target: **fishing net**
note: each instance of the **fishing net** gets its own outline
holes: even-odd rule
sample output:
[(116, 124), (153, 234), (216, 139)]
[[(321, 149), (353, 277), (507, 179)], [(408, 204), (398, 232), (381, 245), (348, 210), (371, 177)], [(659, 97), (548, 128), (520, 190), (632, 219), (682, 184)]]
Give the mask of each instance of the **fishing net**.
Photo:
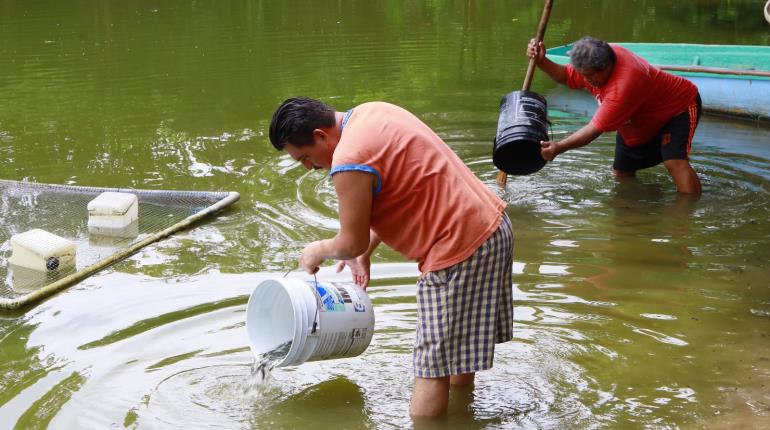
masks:
[[(186, 227), (198, 220), (219, 210), (238, 200), (238, 193), (230, 192), (163, 191), (70, 186), (0, 180), (0, 270), (2, 280), (0, 287), (0, 309), (14, 309), (42, 299), (132, 254), (143, 247)], [(8, 263), (12, 253), (11, 237), (33, 229), (41, 229), (74, 243), (76, 251), (75, 264), (44, 271), (30, 269)], [(89, 232), (88, 224), (89, 218), (88, 203), (105, 191), (135, 194), (138, 200), (138, 220), (115, 232)]]

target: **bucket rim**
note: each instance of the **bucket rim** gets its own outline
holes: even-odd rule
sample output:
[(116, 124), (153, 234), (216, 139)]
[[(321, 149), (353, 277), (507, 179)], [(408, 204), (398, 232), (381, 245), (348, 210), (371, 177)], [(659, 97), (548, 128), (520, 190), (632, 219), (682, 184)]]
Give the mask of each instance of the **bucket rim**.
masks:
[[(289, 350), (282, 360), (276, 363), (274, 367), (282, 367), (302, 364), (305, 360), (301, 359), (305, 350), (310, 332), (308, 314), (302, 311), (306, 304), (307, 294), (313, 294), (312, 287), (308, 281), (292, 278), (280, 279), (291, 285), (287, 285), (283, 282), (279, 282), (289, 296), (292, 304), (293, 318), (293, 330), (294, 336)], [(315, 297), (313, 301), (315, 304)]]
[(305, 282), (295, 279), (276, 279), (272, 278), (260, 282), (254, 289), (251, 294), (247, 303), (246, 318), (247, 337), (252, 354), (257, 356), (269, 351), (260, 351), (256, 347), (249, 328), (251, 325), (249, 321), (253, 314), (252, 307), (256, 306), (257, 300), (266, 288), (275, 289), (282, 295), (286, 297), (291, 305), (292, 311), (292, 328), (290, 332), (292, 335), (290, 348), (281, 360), (275, 362), (274, 367), (280, 367), (291, 365), (294, 360), (295, 362), (298, 352), (301, 352), (300, 346), (304, 348), (303, 333), (303, 319), (306, 320), (302, 311), (302, 298), (297, 295), (297, 291)]

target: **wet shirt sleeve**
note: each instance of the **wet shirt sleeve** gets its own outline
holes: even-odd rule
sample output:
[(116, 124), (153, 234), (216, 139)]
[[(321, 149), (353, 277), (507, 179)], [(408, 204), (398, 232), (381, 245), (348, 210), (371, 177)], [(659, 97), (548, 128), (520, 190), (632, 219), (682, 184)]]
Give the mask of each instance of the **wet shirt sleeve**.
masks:
[(566, 82), (568, 86), (572, 89), (576, 89), (587, 88), (587, 84), (583, 76), (571, 65), (567, 63), (566, 68)]
[(634, 114), (645, 100), (644, 87), (639, 81), (632, 79), (616, 79), (616, 82), (608, 82), (606, 86), (602, 91), (600, 105), (593, 117), (591, 122), (594, 127), (603, 132), (614, 131), (631, 121)]

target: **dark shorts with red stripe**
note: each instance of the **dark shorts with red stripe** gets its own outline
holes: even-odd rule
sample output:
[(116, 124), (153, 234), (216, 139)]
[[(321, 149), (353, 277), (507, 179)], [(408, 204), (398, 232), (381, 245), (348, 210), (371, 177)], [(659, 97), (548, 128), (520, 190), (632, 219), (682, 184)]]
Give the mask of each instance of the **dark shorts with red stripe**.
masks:
[(634, 171), (655, 166), (666, 160), (689, 159), (689, 155), (693, 136), (701, 115), (701, 99), (699, 93), (694, 103), (681, 113), (675, 116), (665, 124), (657, 134), (649, 142), (636, 146), (627, 146), (619, 133), (616, 134), (615, 158), (613, 168), (620, 171)]

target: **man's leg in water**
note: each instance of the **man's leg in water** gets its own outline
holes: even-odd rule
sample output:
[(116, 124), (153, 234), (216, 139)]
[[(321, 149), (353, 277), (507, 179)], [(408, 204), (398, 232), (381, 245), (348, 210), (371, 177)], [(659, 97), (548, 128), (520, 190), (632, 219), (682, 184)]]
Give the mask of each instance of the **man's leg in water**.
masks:
[(680, 159), (672, 159), (663, 161), (665, 166), (673, 180), (676, 186), (677, 192), (687, 194), (694, 194), (696, 195), (701, 193), (701, 184), (698, 176), (690, 164), (688, 160)]

